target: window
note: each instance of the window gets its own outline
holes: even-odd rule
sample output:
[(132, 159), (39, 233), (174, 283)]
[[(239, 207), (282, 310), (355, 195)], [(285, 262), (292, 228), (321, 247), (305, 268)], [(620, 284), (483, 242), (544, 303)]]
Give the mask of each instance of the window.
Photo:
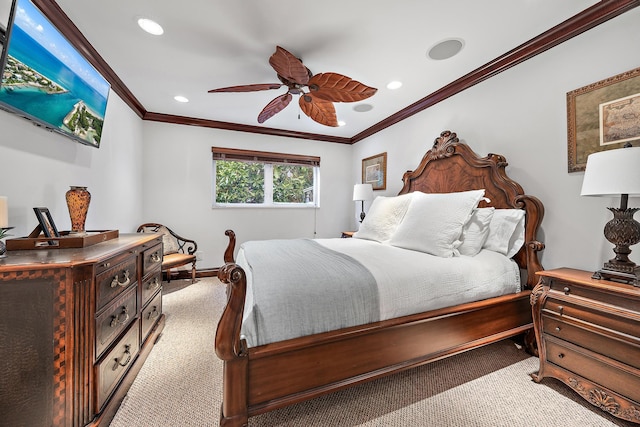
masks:
[(319, 157), (212, 147), (213, 156), (214, 206), (274, 206), (289, 207), (296, 206), (315, 207), (319, 206), (319, 171), (320, 161)]

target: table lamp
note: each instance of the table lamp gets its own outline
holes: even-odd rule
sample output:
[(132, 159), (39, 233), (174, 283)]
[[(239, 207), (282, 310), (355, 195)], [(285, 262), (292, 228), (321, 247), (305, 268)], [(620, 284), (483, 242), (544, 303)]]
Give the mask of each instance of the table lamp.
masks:
[(360, 222), (362, 223), (365, 217), (364, 206), (364, 201), (369, 200), (373, 198), (373, 189), (371, 184), (355, 184), (353, 192), (353, 201), (361, 201), (362, 205), (361, 206)]
[(582, 196), (621, 196), (620, 208), (608, 208), (615, 217), (605, 225), (604, 232), (605, 238), (614, 245), (615, 258), (605, 262), (604, 267), (594, 273), (593, 278), (610, 280), (640, 286), (640, 267), (628, 258), (631, 251), (629, 247), (640, 242), (640, 223), (632, 217), (639, 208), (628, 208), (628, 196), (640, 196), (640, 147), (633, 147), (629, 144), (623, 148), (608, 150), (595, 153), (588, 155), (581, 193)]

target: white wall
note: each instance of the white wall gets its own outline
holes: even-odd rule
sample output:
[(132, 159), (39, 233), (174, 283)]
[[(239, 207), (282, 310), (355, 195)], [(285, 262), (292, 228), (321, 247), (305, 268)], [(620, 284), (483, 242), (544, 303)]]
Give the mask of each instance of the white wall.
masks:
[(142, 122), (121, 99), (111, 92), (106, 114), (101, 147), (97, 149), (77, 143), (65, 137), (33, 125), (27, 120), (0, 110), (0, 195), (8, 197), (9, 213), (9, 225), (16, 228), (10, 232), (15, 236), (26, 236), (35, 228), (37, 222), (32, 207), (48, 207), (59, 231), (70, 229), (70, 221), (64, 193), (73, 185), (87, 186), (92, 195), (86, 225), (87, 230), (108, 229), (117, 229), (121, 232), (133, 232), (141, 221), (142, 203)]
[[(149, 122), (144, 122), (144, 189), (143, 208), (145, 222), (158, 222), (166, 225), (182, 236), (196, 240), (204, 258), (198, 262), (198, 268), (218, 267), (223, 264), (223, 254), (228, 241), (224, 233), (226, 229), (234, 229), (239, 244), (248, 240), (307, 237), (340, 237), (340, 231), (350, 229), (350, 220), (348, 215), (354, 203), (351, 199), (353, 186), (351, 178), (352, 146), (343, 144), (329, 143), (214, 129)], [(212, 208), (212, 157), (211, 150), (213, 146), (317, 156), (321, 156), (320, 197), (320, 208)]]
[[(360, 177), (361, 159), (381, 152), (388, 151), (388, 170), (387, 191), (378, 194), (394, 195), (402, 188), (401, 178), (404, 171), (414, 169), (442, 130), (452, 130), (477, 153), (483, 156), (491, 152), (504, 155), (509, 163), (507, 173), (522, 185), (526, 192), (536, 196), (544, 203), (546, 210), (539, 238), (547, 244), (541, 259), (545, 269), (565, 266), (590, 270), (599, 269), (605, 261), (613, 257), (612, 245), (603, 237), (603, 225), (612, 218), (606, 206), (619, 207), (619, 199), (579, 197), (583, 172), (568, 173), (566, 93), (570, 91), (640, 66), (640, 30), (640, 7), (596, 28), (438, 104), (355, 145), (352, 169), (354, 178)], [(640, 264), (640, 247), (636, 244), (630, 257)], [(630, 207), (640, 206), (640, 199), (631, 198)]]

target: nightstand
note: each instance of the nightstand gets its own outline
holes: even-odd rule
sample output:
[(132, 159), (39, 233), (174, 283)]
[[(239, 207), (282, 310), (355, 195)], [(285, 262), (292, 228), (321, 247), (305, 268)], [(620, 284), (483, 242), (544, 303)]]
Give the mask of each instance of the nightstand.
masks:
[(539, 373), (531, 375), (537, 383), (547, 376), (562, 381), (590, 403), (619, 418), (640, 424), (640, 288), (610, 281), (591, 279), (592, 272), (565, 268), (537, 272), (540, 278), (531, 295), (535, 333), (538, 345), (540, 364)]
[(355, 232), (356, 231), (343, 231), (341, 237), (344, 238), (351, 238)]

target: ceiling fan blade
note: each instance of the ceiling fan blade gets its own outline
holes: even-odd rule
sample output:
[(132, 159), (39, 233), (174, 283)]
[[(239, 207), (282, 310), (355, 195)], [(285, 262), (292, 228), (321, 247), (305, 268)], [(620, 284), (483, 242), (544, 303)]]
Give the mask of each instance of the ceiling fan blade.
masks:
[(376, 93), (377, 89), (363, 84), (346, 76), (336, 73), (328, 72), (315, 75), (309, 80), (308, 85), (310, 90), (315, 97), (329, 101), (336, 102), (354, 102), (363, 100), (370, 97)]
[(275, 53), (270, 57), (269, 62), (277, 74), (292, 82), (305, 85), (309, 82), (309, 71), (298, 58), (286, 50), (277, 45)]
[(208, 93), (234, 92), (247, 92), (267, 90), (273, 89), (277, 89), (283, 86), (282, 84), (278, 83), (271, 83), (267, 84), (255, 84), (234, 86), (215, 89), (209, 90)]
[(292, 99), (292, 95), (287, 92), (286, 94), (279, 96), (274, 99), (268, 104), (263, 109), (258, 116), (258, 122), (263, 123), (270, 118), (276, 114), (281, 111), (290, 103)]
[(300, 96), (299, 104), (302, 111), (313, 120), (323, 125), (334, 127), (339, 127), (338, 123), (335, 108), (331, 102), (323, 99), (317, 98), (312, 94), (307, 93)]

